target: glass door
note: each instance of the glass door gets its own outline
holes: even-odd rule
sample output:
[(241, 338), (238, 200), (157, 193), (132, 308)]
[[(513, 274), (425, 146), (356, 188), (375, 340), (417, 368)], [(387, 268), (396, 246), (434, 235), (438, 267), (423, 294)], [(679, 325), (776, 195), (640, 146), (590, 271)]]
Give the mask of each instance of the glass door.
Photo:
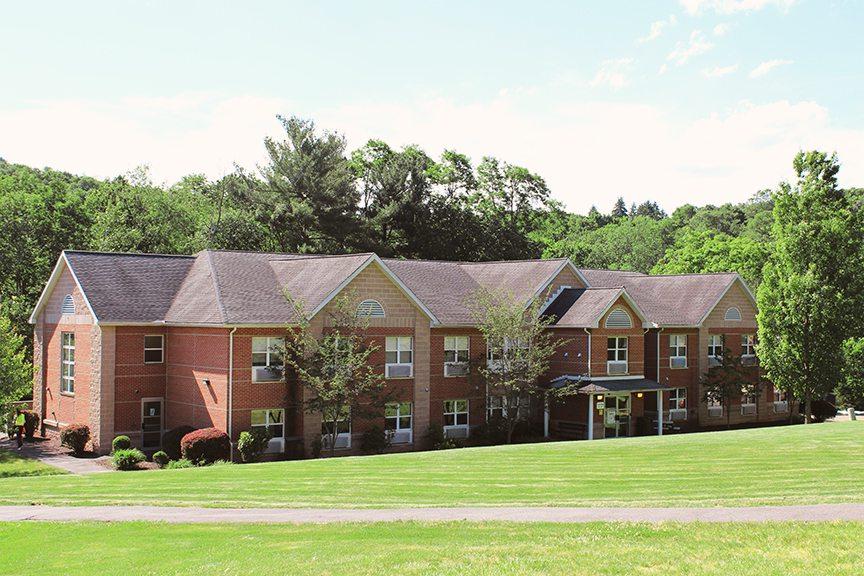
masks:
[(161, 439), (163, 428), (163, 398), (151, 398), (149, 399), (142, 399), (142, 446), (144, 449), (161, 447)]
[(606, 395), (604, 420), (605, 426), (605, 434), (606, 438), (628, 437), (630, 433), (630, 394), (623, 395)]

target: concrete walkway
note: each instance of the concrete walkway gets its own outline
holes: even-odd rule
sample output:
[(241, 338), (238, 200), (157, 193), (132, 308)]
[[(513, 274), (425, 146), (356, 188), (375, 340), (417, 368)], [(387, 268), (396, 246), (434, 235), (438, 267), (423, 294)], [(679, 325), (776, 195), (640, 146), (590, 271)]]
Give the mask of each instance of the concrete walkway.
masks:
[(35, 459), (45, 464), (53, 466), (74, 474), (87, 474), (107, 472), (112, 471), (98, 462), (96, 458), (90, 457), (75, 457), (70, 454), (69, 450), (61, 447), (52, 439), (36, 439), (32, 441), (26, 441), (19, 452), (16, 439), (8, 438), (5, 434), (0, 437), (0, 448), (23, 457)]
[(864, 521), (864, 504), (823, 504), (817, 505), (735, 508), (524, 508), (511, 507), (491, 508), (414, 508), (392, 509), (233, 509), (136, 506), (77, 507), (17, 506), (0, 507), (0, 521), (156, 521), (174, 523), (325, 523), (348, 522), (435, 521), (498, 521), (580, 523), (601, 521), (632, 522), (752, 522), (787, 521)]

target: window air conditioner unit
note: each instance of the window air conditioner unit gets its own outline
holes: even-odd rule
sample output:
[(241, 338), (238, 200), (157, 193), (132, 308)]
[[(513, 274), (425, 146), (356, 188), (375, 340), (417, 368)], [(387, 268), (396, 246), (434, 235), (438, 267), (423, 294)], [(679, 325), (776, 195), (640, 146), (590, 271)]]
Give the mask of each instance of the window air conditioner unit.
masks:
[(282, 379), (283, 373), (282, 369), (275, 367), (254, 367), (254, 381), (258, 382), (269, 381), (278, 381)]
[(670, 357), (670, 368), (686, 368), (687, 366), (686, 357)]
[(452, 362), (448, 363), (445, 363), (445, 376), (464, 376), (468, 375), (469, 371), (469, 366), (467, 362)]
[(708, 406), (708, 416), (712, 418), (718, 418), (723, 416), (723, 406)]
[(391, 378), (408, 378), (412, 376), (413, 369), (413, 365), (409, 364), (388, 364), (386, 367), (386, 377)]
[[(351, 444), (351, 437), (350, 433), (341, 433), (336, 435), (335, 444), (335, 449), (341, 449), (350, 448)], [(331, 437), (330, 435), (322, 435), (322, 447), (325, 449), (329, 449), (330, 447), (329, 441)]]
[(784, 413), (788, 412), (788, 401), (775, 401), (773, 404), (773, 409), (774, 413)]
[(398, 431), (391, 431), (390, 438), (391, 444), (406, 444), (412, 442), (412, 430), (400, 430)]
[(680, 421), (687, 420), (687, 409), (671, 409), (669, 412), (669, 420), (674, 422), (675, 421)]
[(626, 375), (628, 371), (628, 365), (626, 361), (607, 361), (607, 373), (610, 375)]
[(741, 406), (741, 414), (747, 416), (751, 416), (756, 414), (756, 404), (745, 404)]
[(445, 427), (444, 431), (445, 437), (449, 438), (458, 439), (463, 439), (468, 437), (468, 426), (454, 426), (452, 427)]

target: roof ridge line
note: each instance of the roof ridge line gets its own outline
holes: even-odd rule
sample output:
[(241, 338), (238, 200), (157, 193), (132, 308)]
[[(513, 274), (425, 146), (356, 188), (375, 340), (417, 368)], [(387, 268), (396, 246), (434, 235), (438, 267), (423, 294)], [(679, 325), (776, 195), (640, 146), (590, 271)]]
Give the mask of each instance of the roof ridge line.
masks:
[(196, 258), (196, 255), (184, 254), (175, 254), (136, 252), (122, 252), (98, 251), (71, 249), (65, 249), (61, 252), (68, 254), (81, 254), (107, 256), (124, 256), (147, 257), (172, 258)]

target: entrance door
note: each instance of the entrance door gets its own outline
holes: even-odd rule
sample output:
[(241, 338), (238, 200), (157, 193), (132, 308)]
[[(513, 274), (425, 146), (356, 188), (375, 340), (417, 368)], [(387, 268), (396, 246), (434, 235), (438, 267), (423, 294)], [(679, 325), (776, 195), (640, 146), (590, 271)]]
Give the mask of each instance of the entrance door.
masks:
[(144, 398), (142, 401), (142, 447), (146, 449), (149, 448), (157, 448), (161, 447), (161, 440), (163, 428), (163, 398)]
[(630, 394), (618, 395), (606, 395), (605, 404), (605, 413), (604, 417), (605, 427), (605, 436), (609, 438), (625, 437), (630, 435)]

